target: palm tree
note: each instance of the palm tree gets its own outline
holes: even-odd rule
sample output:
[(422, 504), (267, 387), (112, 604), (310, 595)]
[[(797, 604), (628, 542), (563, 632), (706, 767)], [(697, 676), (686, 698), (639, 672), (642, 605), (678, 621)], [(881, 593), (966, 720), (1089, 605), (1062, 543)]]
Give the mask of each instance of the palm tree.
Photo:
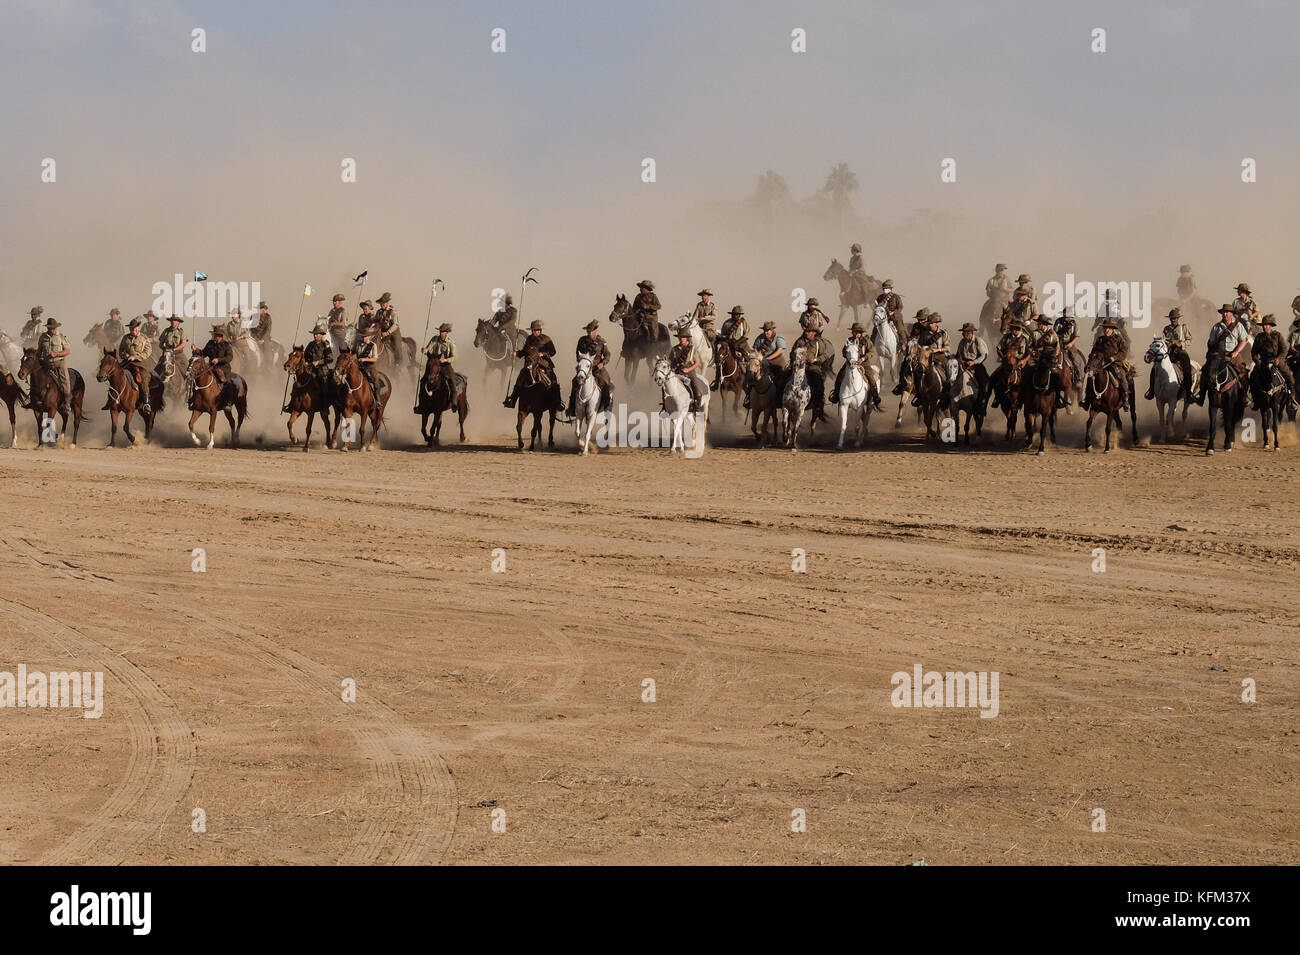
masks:
[(768, 170), (759, 176), (754, 193), (751, 199), (769, 232), (773, 231), (777, 212), (788, 205), (791, 201), (789, 186), (783, 176), (773, 170)]
[(821, 193), (829, 198), (838, 211), (839, 215), (841, 234), (845, 227), (846, 213), (852, 211), (851, 195), (859, 189), (859, 183), (856, 176), (846, 163), (839, 163), (831, 169)]

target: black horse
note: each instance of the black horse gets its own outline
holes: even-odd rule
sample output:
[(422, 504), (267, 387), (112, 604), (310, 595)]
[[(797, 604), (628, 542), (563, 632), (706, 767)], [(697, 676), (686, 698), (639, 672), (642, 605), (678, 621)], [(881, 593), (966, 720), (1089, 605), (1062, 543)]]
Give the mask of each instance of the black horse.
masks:
[(1273, 451), (1279, 447), (1278, 432), (1284, 411), (1289, 405), (1290, 392), (1283, 375), (1272, 362), (1257, 362), (1252, 370), (1249, 381), (1252, 401), (1255, 408), (1260, 411), (1264, 450), (1269, 450), (1268, 435), (1271, 428), (1273, 434)]
[[(417, 386), (417, 402), (414, 411), (422, 416), (421, 431), (428, 447), (438, 446), (443, 413), (453, 408), (458, 412), (461, 443), (466, 440), (464, 423), (469, 411), (466, 388), (467, 382), (465, 376), (450, 372), (450, 366), (442, 364), (434, 356), (427, 358), (425, 371)], [(427, 426), (430, 414), (435, 418), (431, 429)]]
[(625, 382), (632, 384), (638, 364), (644, 360), (650, 368), (660, 358), (666, 357), (672, 348), (667, 327), (660, 322), (657, 338), (652, 342), (639, 314), (635, 313), (630, 302), (623, 293), (619, 293), (608, 320), (621, 323), (624, 333), (620, 356), (624, 363)]

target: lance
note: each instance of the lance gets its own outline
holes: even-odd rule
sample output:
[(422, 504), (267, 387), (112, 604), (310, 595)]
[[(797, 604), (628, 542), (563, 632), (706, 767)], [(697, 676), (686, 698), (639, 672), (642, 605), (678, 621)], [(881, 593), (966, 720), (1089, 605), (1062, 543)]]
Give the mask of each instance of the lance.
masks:
[[(295, 329), (295, 334), (291, 345), (291, 349), (297, 345), (297, 341), (300, 328), (300, 324), (306, 297), (313, 291), (309, 284), (305, 284), (304, 288), (300, 301), (300, 307), (297, 318)], [(288, 404), (288, 397), (291, 374), (286, 371), (286, 379), (282, 406)]]
[[(540, 284), (538, 280), (531, 276), (533, 272), (539, 270), (539, 267), (530, 267), (521, 279), (521, 291), (517, 317), (518, 321), (522, 322), (523, 314), (524, 294), (528, 283)], [(514, 367), (518, 344), (517, 340), (511, 343), (511, 363), (510, 372), (506, 382), (507, 392), (507, 399), (514, 384)]]
[(426, 317), (426, 323), (423, 340), (427, 342), (429, 334), (429, 328), (431, 316), (431, 311), (433, 300), (438, 292), (438, 286), (442, 286), (445, 291), (445, 283), (440, 279), (435, 279), (432, 284), (430, 297)]

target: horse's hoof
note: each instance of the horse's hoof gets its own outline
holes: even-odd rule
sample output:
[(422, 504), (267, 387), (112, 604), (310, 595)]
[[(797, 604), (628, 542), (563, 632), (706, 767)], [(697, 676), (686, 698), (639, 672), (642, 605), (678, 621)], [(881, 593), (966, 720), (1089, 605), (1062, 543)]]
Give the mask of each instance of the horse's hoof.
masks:
[(1214, 454), (1215, 453), (1213, 449), (1206, 449), (1206, 451), (1204, 452), (1206, 456), (1213, 456)]
[(1036, 452), (1036, 456), (1042, 456), (1046, 453), (1041, 449)]

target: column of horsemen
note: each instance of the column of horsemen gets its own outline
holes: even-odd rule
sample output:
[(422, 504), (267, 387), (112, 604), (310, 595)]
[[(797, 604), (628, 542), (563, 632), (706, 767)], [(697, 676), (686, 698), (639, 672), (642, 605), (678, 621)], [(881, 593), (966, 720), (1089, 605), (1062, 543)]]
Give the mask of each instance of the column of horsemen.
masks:
[[(1098, 308), (1087, 360), (1080, 346), (1081, 331), (1068, 307), (1056, 318), (1041, 314), (1031, 276), (1023, 273), (1012, 283), (1006, 265), (999, 262), (985, 288), (987, 299), (980, 319), (1000, 331), (993, 356), (998, 366), (988, 373), (989, 350), (974, 323), (964, 323), (954, 347), (940, 314), (921, 307), (908, 327), (902, 316), (902, 298), (887, 279), (873, 301), (873, 326), (891, 325), (904, 357), (894, 395), (902, 395), (920, 366), (936, 369), (944, 383), (940, 407), (947, 407), (949, 357), (974, 380), (979, 417), (1005, 399), (1007, 375), (1030, 366), (1049, 376), (1058, 409), (1071, 406), (1069, 382), (1079, 382), (1095, 357), (1120, 390), (1122, 408), (1134, 406), (1136, 369), (1130, 359), (1130, 337), (1112, 290)], [(855, 320), (840, 353), (845, 358), (828, 396), (824, 382), (834, 369), (833, 350), (823, 336), (830, 322), (816, 297), (808, 298), (799, 319), (800, 334), (790, 343), (771, 320), (752, 331), (742, 305), (732, 307), (718, 330), (712, 290), (703, 288), (666, 356), (670, 369), (690, 387), (694, 412), (706, 391), (720, 387), (718, 353), (725, 348), (744, 365), (755, 359), (783, 387), (797, 364), (806, 371), (814, 419), (824, 420), (824, 402), (836, 403), (850, 359), (861, 367), (871, 401), (878, 410), (882, 399), (871, 367), (877, 360), (871, 330)], [(1260, 316), (1249, 284), (1239, 283), (1234, 300), (1221, 306), (1208, 337), (1206, 363), (1195, 391), (1191, 357), (1192, 333), (1183, 322), (1182, 305), (1171, 309), (1160, 335), (1180, 376), (1182, 399), (1203, 405), (1207, 384), (1225, 365), (1236, 374), (1245, 393), (1245, 350), (1257, 365), (1276, 367), (1286, 382), (1291, 410), (1297, 408), (1292, 364), (1300, 364), (1300, 295), (1293, 304), (1294, 319), (1284, 340), (1271, 313)], [(171, 314), (164, 329), (151, 310), (123, 325), (118, 308), (90, 334), (107, 350), (113, 350), (141, 397), (140, 410), (149, 413), (150, 374), (169, 381), (183, 366), (186, 347), (204, 359), (226, 390), (230, 385), (237, 342), (255, 352), (271, 343), (271, 315), (262, 301), (254, 319), (245, 322), (236, 308), (229, 321), (212, 325), (210, 339), (200, 348), (190, 345), (180, 316)], [(337, 352), (350, 351), (374, 393), (380, 390), (375, 375), (381, 349), (389, 348), (400, 365), (406, 352), (391, 294), (386, 292), (374, 303), (362, 300), (355, 325), (349, 323), (343, 294), (333, 296), (331, 310), (313, 329), (302, 356), (326, 393)], [(525, 363), (503, 405), (513, 408), (536, 362), (549, 373), (550, 410), (573, 417), (577, 386), (576, 378), (565, 407), (554, 362), (557, 349), (541, 321), (532, 321), (526, 334), (517, 329), (518, 312), (508, 294), (488, 323)], [(68, 413), (70, 344), (53, 317), (41, 322), (43, 307), (35, 306), (21, 333), (22, 343), (55, 380), (61, 412)], [(611, 351), (592, 319), (575, 345), (575, 360), (587, 359), (601, 391), (601, 411), (612, 403)], [(459, 355), (450, 323), (442, 323), (422, 351), (429, 365), (445, 372), (459, 392), (465, 377), (453, 374)], [(644, 280), (631, 306), (631, 321), (649, 343), (660, 341), (660, 303), (653, 281)], [(869, 285), (860, 244), (852, 245), (849, 269), (851, 281), (864, 291)], [(1182, 266), (1176, 286), (1182, 303), (1200, 302), (1190, 266)], [(715, 381), (704, 380), (709, 362), (693, 342), (690, 325), (698, 325), (714, 358)], [(744, 408), (749, 408), (753, 376), (746, 376)], [(1153, 362), (1147, 400), (1153, 397), (1156, 367)], [(28, 396), (20, 389), (20, 400), (28, 407)], [(292, 412), (293, 398), (281, 410)]]

